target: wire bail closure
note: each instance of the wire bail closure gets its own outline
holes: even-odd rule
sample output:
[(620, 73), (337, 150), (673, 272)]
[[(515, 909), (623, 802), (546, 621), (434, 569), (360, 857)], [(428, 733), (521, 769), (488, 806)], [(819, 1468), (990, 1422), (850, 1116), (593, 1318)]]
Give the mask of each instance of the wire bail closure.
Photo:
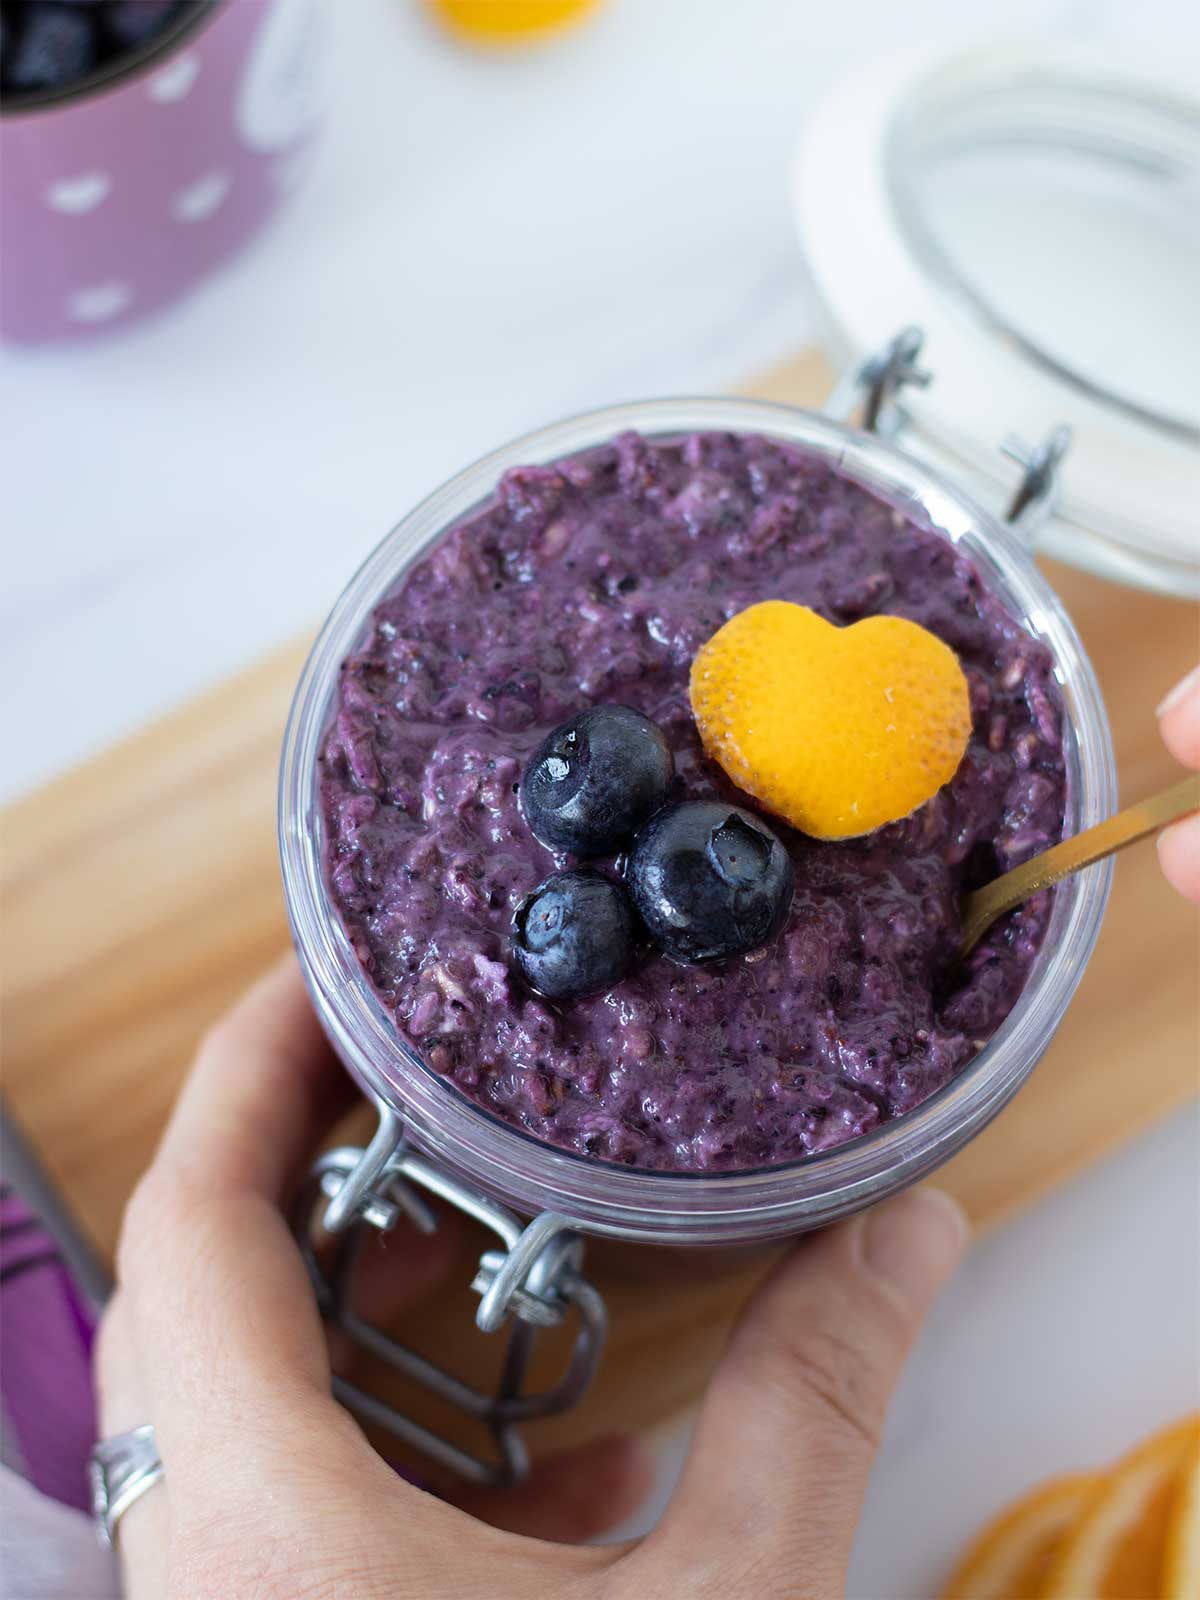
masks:
[(1020, 528), (1028, 538), (1051, 512), (1056, 498), (1058, 473), (1072, 441), (1071, 429), (1063, 423), (1053, 428), (1040, 444), (1031, 448), (1016, 436), (1009, 435), (1001, 443), (1001, 452), (1022, 467), (1024, 472), (1005, 514), (1005, 521)]
[[(473, 1454), (337, 1375), (332, 1388), (342, 1404), (471, 1483), (498, 1487), (520, 1481), (529, 1471), (529, 1455), (518, 1425), (566, 1410), (580, 1399), (598, 1367), (607, 1329), (607, 1311), (599, 1292), (582, 1275), (584, 1242), (563, 1216), (543, 1212), (526, 1225), (512, 1212), (432, 1164), (405, 1143), (402, 1120), (389, 1107), (378, 1106), (379, 1125), (367, 1148), (343, 1147), (324, 1153), (314, 1164), (293, 1208), (293, 1226), (323, 1317), (356, 1346), (479, 1422), (493, 1438), (495, 1459)], [(372, 1230), (387, 1233), (405, 1217), (422, 1232), (433, 1233), (438, 1223), (425, 1195), (435, 1195), (494, 1232), (501, 1247), (484, 1251), (471, 1287), (481, 1296), (475, 1324), (489, 1334), (511, 1321), (508, 1343), (494, 1393), (479, 1389), (359, 1317), (349, 1300), (348, 1285), (352, 1264)], [(523, 1386), (539, 1329), (558, 1326), (573, 1312), (579, 1325), (564, 1373), (551, 1389), (527, 1394)], [(323, 1198), (322, 1229), (340, 1239), (330, 1271), (318, 1259), (312, 1225)]]
[[(823, 408), (828, 416), (845, 422), (857, 411), (862, 430), (893, 440), (906, 422), (897, 398), (906, 386), (929, 387), (935, 375), (917, 364), (925, 341), (922, 328), (910, 324), (859, 365), (845, 370)], [(999, 451), (1022, 467), (1022, 477), (1010, 498), (1003, 519), (1020, 530), (1027, 541), (1054, 509), (1059, 470), (1071, 443), (1071, 430), (1064, 424), (1058, 424), (1038, 446), (1030, 447), (1011, 434), (1001, 441)]]
[(903, 420), (894, 401), (905, 386), (925, 388), (933, 381), (933, 374), (917, 365), (924, 341), (924, 332), (918, 327), (911, 325), (901, 330), (884, 346), (857, 366), (845, 370), (823, 408), (826, 414), (844, 422), (857, 410), (860, 414), (859, 426), (865, 431), (890, 438), (897, 432)]

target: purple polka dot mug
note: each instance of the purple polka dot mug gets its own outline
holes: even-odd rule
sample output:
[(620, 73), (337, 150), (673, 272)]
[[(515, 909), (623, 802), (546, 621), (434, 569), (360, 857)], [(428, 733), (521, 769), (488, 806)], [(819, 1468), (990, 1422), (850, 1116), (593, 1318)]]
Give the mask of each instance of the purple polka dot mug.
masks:
[(144, 46), (62, 88), (8, 98), (0, 111), (0, 233), (4, 240), (4, 270), (0, 277), (0, 337), (15, 344), (57, 340), (123, 327), (173, 302), (237, 249), (260, 227), (303, 173), (316, 124), (319, 8), (314, 0), (212, 0), (178, 8), (170, 24)]

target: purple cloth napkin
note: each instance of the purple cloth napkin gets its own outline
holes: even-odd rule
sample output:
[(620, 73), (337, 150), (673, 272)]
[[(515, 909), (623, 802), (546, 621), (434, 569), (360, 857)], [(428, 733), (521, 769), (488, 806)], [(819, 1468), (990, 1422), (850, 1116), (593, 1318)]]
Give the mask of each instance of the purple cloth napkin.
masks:
[(0, 1184), (0, 1406), (3, 1412), (5, 1462), (23, 1474), (41, 1493), (81, 1510), (90, 1508), (85, 1463), (97, 1430), (91, 1374), (91, 1352), (97, 1313), (76, 1287), (54, 1240), (17, 1193)]

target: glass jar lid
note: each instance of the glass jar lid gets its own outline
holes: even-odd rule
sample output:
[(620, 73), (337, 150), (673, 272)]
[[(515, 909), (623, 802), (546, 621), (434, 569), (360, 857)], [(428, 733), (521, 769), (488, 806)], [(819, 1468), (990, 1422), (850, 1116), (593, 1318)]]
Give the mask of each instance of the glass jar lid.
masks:
[(1010, 495), (1015, 475), (999, 448), (1014, 433), (1035, 444), (1066, 423), (1073, 440), (1061, 468), (1056, 511), (1039, 529), (1037, 543), (1057, 557), (1117, 579), (1180, 594), (1200, 595), (1200, 102), (1171, 69), (1114, 64), (1077, 48), (1043, 43), (1025, 48), (904, 57), (867, 70), (824, 106), (803, 138), (796, 173), (796, 205), (807, 261), (837, 359), (854, 365), (868, 358), (906, 324), (924, 331), (922, 361), (934, 381), (904, 390), (898, 419), (902, 445), (964, 478), (992, 504)]

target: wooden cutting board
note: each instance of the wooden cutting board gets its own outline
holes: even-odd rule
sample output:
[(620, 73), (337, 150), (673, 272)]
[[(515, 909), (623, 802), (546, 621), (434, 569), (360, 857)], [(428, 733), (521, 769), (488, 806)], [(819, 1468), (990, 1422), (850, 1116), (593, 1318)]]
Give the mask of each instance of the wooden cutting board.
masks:
[[(273, 837), (276, 767), (284, 719), (308, 641), (299, 641), (7, 809), (1, 882), (4, 1094), (101, 1252), (110, 1253), (125, 1199), (147, 1161), (199, 1034), (288, 941)], [(1104, 932), (1073, 1006), (1046, 1059), (1011, 1107), (940, 1174), (980, 1225), (993, 1223), (1168, 1113), (1200, 1088), (1197, 922), (1159, 879), (1152, 845), (1121, 856)], [(570, 1441), (596, 1426), (649, 1425), (695, 1398), (754, 1269), (666, 1283), (657, 1260), (651, 1280), (601, 1252), (594, 1259), (612, 1314), (611, 1343), (603, 1372), (580, 1413), (542, 1425), (545, 1439)], [(1195, 608), (1115, 588), (1065, 568), (1048, 568), (1096, 664), (1112, 718), (1124, 797), (1138, 797), (1168, 783), (1176, 770), (1158, 742), (1152, 707), (1200, 654)], [(473, 1333), (469, 1292), (461, 1285), (425, 1305), (404, 1331), (476, 1374), (495, 1360), (495, 1344)], [(748, 392), (810, 406), (824, 398), (829, 372), (811, 353), (771, 373)]]

